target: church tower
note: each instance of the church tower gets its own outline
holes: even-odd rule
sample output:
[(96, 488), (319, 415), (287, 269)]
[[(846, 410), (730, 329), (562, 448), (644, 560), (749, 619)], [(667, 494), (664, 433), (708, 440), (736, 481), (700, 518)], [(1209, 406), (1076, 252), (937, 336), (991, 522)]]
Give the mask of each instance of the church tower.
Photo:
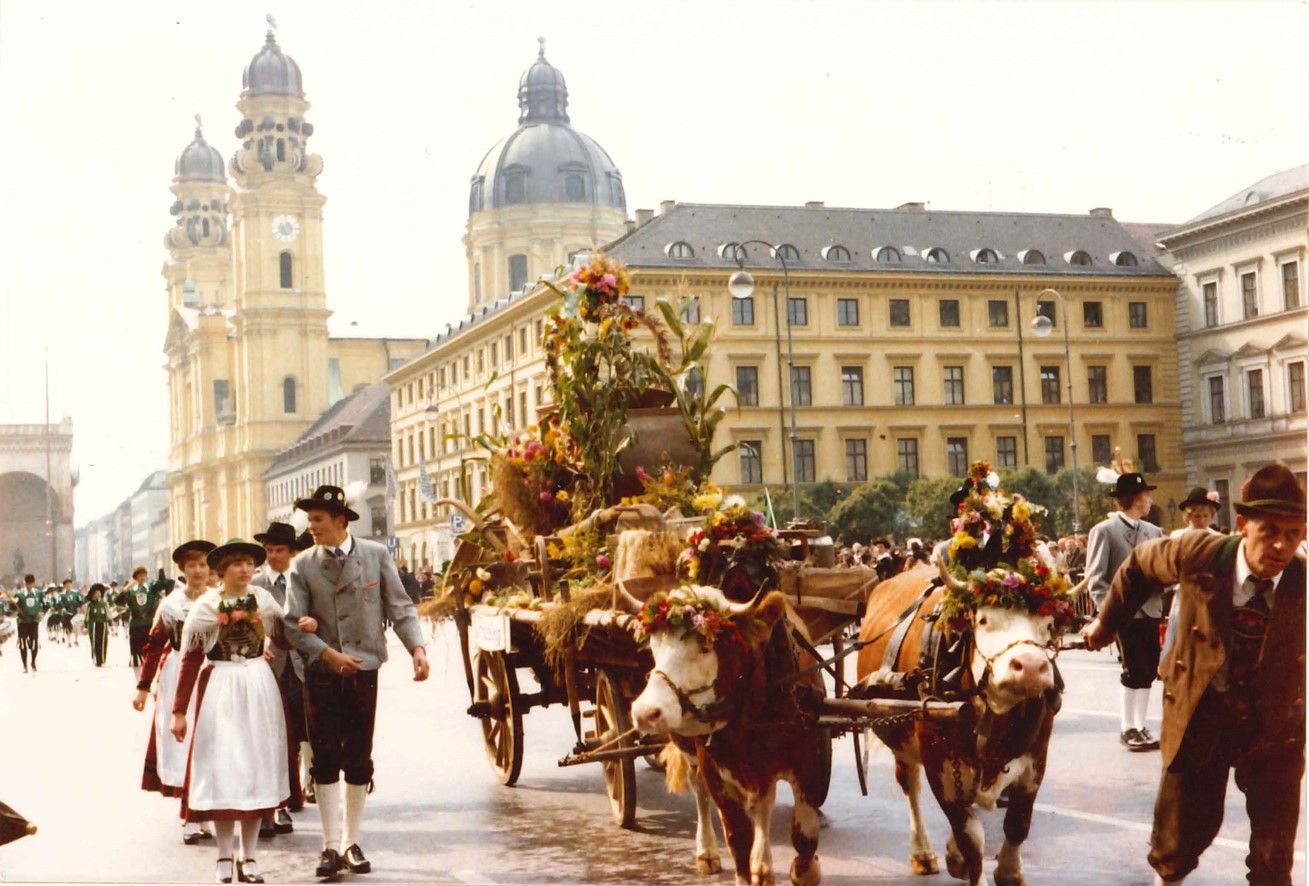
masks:
[(572, 127), (568, 111), (568, 90), (562, 73), (545, 59), (545, 40), (541, 37), (538, 58), (521, 76), (518, 91), (518, 127), (488, 151), (470, 182), (469, 214), (464, 242), (468, 263), (470, 313), (550, 274), (578, 251), (588, 251), (624, 235), (626, 228), (626, 202), (621, 173), (603, 148), (588, 136)]

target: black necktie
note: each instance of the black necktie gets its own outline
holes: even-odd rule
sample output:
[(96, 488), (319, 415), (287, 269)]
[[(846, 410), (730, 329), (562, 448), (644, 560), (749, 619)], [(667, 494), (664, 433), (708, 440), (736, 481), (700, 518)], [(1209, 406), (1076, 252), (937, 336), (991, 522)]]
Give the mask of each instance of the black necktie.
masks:
[(1253, 595), (1246, 605), (1266, 614), (1270, 613), (1268, 595), (1273, 587), (1272, 579), (1264, 579), (1251, 575), (1245, 581), (1246, 587), (1252, 591)]

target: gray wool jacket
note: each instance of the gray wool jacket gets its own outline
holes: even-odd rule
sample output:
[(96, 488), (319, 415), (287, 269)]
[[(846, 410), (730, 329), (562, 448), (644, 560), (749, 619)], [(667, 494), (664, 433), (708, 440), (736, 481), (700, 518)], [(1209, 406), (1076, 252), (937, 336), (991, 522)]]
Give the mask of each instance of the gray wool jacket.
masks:
[[(1089, 579), (1088, 590), (1098, 609), (1102, 604), (1120, 567), (1126, 562), (1135, 547), (1146, 542), (1164, 537), (1164, 532), (1157, 526), (1141, 518), (1134, 529), (1119, 511), (1092, 527), (1088, 537), (1086, 575)], [(1151, 595), (1133, 617), (1163, 618), (1162, 586)]]
[[(405, 592), (396, 567), (385, 545), (352, 536), (353, 548), (341, 560), (329, 549), (318, 544), (295, 557), (287, 574), (289, 583), (284, 624), (286, 636), (295, 650), (304, 656), (310, 672), (324, 669), (320, 657), (327, 647), (362, 659), (361, 670), (376, 670), (387, 658), (383, 615), (391, 622), (398, 637), (410, 653), (424, 643), (421, 627), (413, 602)], [(318, 628), (315, 634), (302, 633), (296, 622), (305, 614), (317, 620)]]

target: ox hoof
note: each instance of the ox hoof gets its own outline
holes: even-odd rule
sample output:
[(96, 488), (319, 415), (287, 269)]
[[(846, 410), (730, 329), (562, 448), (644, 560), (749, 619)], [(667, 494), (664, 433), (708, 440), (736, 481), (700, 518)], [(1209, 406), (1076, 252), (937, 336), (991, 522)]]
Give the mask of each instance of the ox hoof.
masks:
[(995, 886), (1026, 886), (1026, 881), (1021, 873), (1006, 875), (996, 871), (993, 876)]
[(951, 877), (961, 880), (969, 880), (970, 876), (967, 869), (967, 865), (962, 855), (947, 852), (946, 860), (948, 873)]
[(722, 868), (720, 857), (716, 854), (706, 853), (696, 857), (696, 866), (699, 873), (704, 875), (715, 874), (721, 872)]
[(913, 874), (921, 876), (933, 875), (939, 873), (939, 863), (938, 858), (935, 853), (924, 853), (917, 855), (911, 856), (909, 860), (909, 864)]
[(793, 860), (790, 871), (790, 881), (797, 886), (817, 886), (821, 879), (821, 865), (816, 855), (809, 858), (807, 864), (802, 864), (803, 860), (799, 855)]
[(752, 871), (751, 878), (751, 886), (775, 886), (775, 878), (772, 870)]

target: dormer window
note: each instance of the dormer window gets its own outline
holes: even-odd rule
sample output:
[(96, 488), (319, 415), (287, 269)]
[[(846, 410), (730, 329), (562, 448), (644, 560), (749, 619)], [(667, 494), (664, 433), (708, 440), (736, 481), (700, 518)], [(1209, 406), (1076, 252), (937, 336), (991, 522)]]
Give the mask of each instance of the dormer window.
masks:
[(505, 204), (520, 204), (526, 202), (526, 179), (525, 175), (519, 174), (514, 175), (510, 175), (505, 178)]
[(822, 253), (825, 260), (832, 262), (848, 262), (852, 259), (849, 250), (845, 247), (841, 245), (832, 245), (825, 248)]
[(796, 247), (789, 243), (787, 244), (782, 244), (776, 248), (775, 253), (777, 257), (785, 261), (798, 261), (800, 258), (800, 253)]
[(976, 251), (974, 258), (975, 263), (980, 264), (997, 264), (1001, 259), (994, 249), (987, 248), (983, 248)]
[(695, 254), (694, 250), (690, 244), (684, 241), (676, 241), (669, 244), (665, 247), (665, 253), (669, 258), (682, 260), (694, 258)]
[(748, 254), (745, 248), (734, 242), (730, 242), (721, 245), (718, 251), (720, 256), (727, 261), (744, 261), (748, 258)]
[(1077, 250), (1066, 254), (1067, 263), (1074, 266), (1091, 266), (1093, 262), (1091, 256), (1086, 252), (1082, 250)]
[(1133, 268), (1140, 266), (1137, 258), (1131, 251), (1121, 251), (1111, 255), (1111, 260), (1115, 266)]
[(874, 251), (874, 260), (878, 263), (895, 263), (901, 261), (901, 254), (895, 247), (889, 246), (884, 246)]
[(581, 175), (571, 174), (565, 178), (565, 200), (568, 202), (586, 202), (586, 197), (585, 184)]
[(1019, 253), (1020, 262), (1024, 265), (1039, 266), (1046, 264), (1046, 259), (1041, 251), (1033, 249), (1029, 249)]
[(938, 247), (933, 247), (926, 251), (923, 258), (929, 263), (949, 263), (950, 259), (948, 252), (942, 248)]

